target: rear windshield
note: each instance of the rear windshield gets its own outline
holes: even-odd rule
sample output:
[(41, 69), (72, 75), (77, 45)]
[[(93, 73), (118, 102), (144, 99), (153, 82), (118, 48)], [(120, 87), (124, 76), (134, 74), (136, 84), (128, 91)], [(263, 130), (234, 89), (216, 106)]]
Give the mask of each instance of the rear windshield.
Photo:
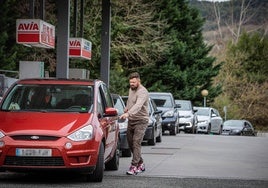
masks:
[(91, 111), (92, 105), (93, 90), (92, 86), (63, 85), (45, 85), (17, 85), (11, 90), (2, 103), (1, 110), (29, 111), (41, 111), (39, 110), (48, 111), (84, 112)]

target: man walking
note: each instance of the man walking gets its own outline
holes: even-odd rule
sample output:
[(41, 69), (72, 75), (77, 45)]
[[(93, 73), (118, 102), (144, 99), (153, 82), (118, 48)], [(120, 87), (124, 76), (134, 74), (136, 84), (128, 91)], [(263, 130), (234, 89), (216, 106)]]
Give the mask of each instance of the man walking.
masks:
[(130, 86), (129, 93), (125, 113), (120, 116), (120, 118), (124, 119), (128, 118), (127, 138), (130, 149), (132, 153), (132, 158), (131, 165), (129, 169), (126, 173), (129, 175), (136, 175), (137, 173), (145, 171), (145, 166), (143, 160), (141, 156), (141, 145), (146, 129), (148, 125), (149, 118), (148, 105), (149, 95), (147, 89), (141, 84), (140, 77), (139, 73), (135, 72), (130, 74), (129, 78), (129, 82)]

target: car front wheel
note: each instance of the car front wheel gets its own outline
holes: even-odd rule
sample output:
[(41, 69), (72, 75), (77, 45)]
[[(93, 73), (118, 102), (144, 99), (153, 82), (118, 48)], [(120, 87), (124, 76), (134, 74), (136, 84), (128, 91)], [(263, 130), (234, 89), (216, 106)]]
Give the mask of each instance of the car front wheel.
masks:
[(120, 151), (120, 147), (119, 140), (117, 142), (117, 146), (114, 154), (111, 160), (109, 161), (105, 164), (105, 169), (108, 170), (118, 170), (119, 166)]
[(87, 175), (87, 180), (91, 182), (102, 182), (104, 171), (104, 146), (102, 142), (100, 145), (98, 158), (95, 170), (94, 171), (92, 174)]
[(155, 145), (156, 144), (156, 140), (155, 133), (153, 132), (155, 132), (153, 128), (152, 131), (152, 138), (148, 140), (148, 145)]

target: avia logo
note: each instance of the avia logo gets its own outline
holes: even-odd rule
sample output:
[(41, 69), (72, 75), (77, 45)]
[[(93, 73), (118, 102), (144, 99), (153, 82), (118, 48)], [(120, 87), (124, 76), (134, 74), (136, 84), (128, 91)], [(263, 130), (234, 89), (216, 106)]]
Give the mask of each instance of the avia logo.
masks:
[(38, 31), (39, 29), (39, 27), (37, 23), (33, 22), (29, 23), (20, 23), (18, 27), (18, 30), (21, 30), (28, 31), (26, 30), (31, 31)]
[(69, 45), (72, 47), (80, 47), (81, 45), (80, 41), (78, 40), (71, 40), (70, 42), (69, 40)]
[(38, 140), (39, 138), (39, 136), (31, 136), (30, 138), (33, 140)]

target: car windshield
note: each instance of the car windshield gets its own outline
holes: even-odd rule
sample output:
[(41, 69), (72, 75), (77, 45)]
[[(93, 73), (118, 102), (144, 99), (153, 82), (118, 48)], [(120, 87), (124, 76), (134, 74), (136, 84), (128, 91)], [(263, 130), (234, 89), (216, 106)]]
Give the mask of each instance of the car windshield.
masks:
[(34, 85), (28, 84), (30, 85), (16, 85), (9, 93), (3, 102), (1, 110), (28, 111), (53, 111), (76, 112), (86, 112), (91, 111), (92, 106), (92, 102), (93, 90), (92, 86), (63, 85)]
[(224, 126), (239, 127), (243, 127), (244, 125), (243, 121), (227, 120), (229, 121), (225, 121), (224, 124)]
[(207, 108), (197, 108), (197, 110), (196, 114), (198, 115), (205, 116), (209, 116), (209, 109)]
[(172, 100), (171, 96), (167, 95), (151, 95), (150, 97), (153, 99), (157, 107), (171, 108), (173, 107)]
[(189, 102), (183, 101), (175, 101), (177, 105), (178, 103), (180, 105), (179, 110), (191, 110), (191, 106)]

